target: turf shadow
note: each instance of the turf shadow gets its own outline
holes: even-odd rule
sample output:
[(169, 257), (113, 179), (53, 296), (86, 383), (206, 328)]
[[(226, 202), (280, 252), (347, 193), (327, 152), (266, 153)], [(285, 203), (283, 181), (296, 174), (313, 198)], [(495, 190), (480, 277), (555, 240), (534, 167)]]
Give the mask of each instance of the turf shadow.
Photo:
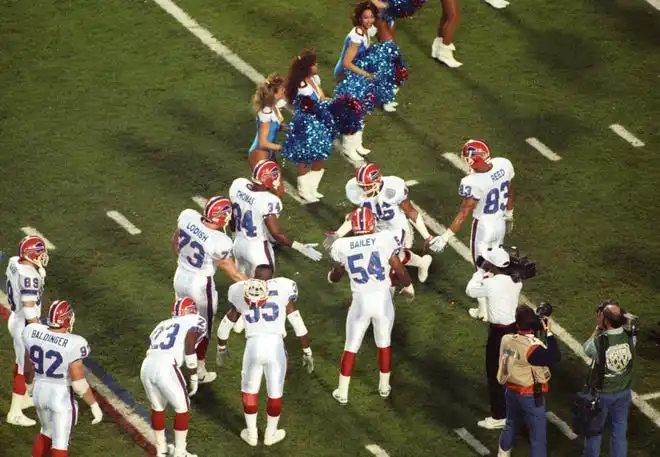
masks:
[(604, 15), (614, 17), (615, 19), (615, 25), (624, 36), (630, 37), (637, 43), (642, 43), (646, 44), (648, 48), (655, 53), (660, 45), (660, 15), (647, 4), (642, 2), (632, 2), (626, 3), (616, 0), (598, 0), (592, 2), (593, 6)]
[(240, 439), (240, 433), (244, 426), (244, 420), (242, 414), (236, 414), (231, 406), (225, 403), (223, 399), (216, 396), (215, 392), (210, 388), (205, 388), (202, 384), (197, 394), (191, 400), (192, 409), (200, 411), (207, 415), (216, 419), (230, 432)]

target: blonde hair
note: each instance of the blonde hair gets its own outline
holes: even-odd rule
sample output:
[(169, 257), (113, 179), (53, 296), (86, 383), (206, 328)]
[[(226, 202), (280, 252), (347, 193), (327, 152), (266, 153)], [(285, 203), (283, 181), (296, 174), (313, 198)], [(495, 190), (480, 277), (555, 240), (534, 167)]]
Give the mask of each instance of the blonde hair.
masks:
[(257, 113), (266, 107), (276, 105), (275, 94), (280, 88), (284, 87), (285, 80), (279, 73), (271, 73), (257, 88), (255, 93), (252, 98), (252, 104), (253, 110)]

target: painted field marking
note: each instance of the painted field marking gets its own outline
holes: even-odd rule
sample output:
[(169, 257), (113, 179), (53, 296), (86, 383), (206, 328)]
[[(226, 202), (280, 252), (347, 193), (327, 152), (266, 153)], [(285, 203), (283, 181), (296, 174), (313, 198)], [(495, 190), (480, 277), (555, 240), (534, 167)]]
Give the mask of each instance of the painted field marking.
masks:
[(471, 447), (476, 451), (479, 455), (484, 456), (490, 455), (490, 452), (480, 441), (464, 428), (454, 429), (454, 432)]
[(419, 181), (415, 180), (406, 180), (405, 182), (406, 186), (410, 187), (415, 186), (419, 184)]
[(568, 423), (567, 423), (560, 418), (554, 413), (550, 411), (546, 411), (546, 416), (547, 420), (559, 428), (560, 431), (571, 440), (575, 440), (578, 436), (574, 433)]
[(191, 198), (193, 202), (194, 202), (203, 209), (205, 206), (208, 199), (207, 198), (202, 196), (196, 195)]
[(561, 156), (560, 156), (554, 152), (548, 147), (543, 143), (534, 137), (530, 137), (525, 140), (527, 144), (528, 144), (538, 151), (541, 154), (548, 159), (552, 161), (557, 161), (561, 160)]
[(609, 126), (612, 131), (628, 142), (634, 147), (643, 147), (645, 144), (630, 132), (626, 128), (619, 124), (613, 124)]
[(21, 230), (22, 231), (27, 235), (32, 236), (38, 236), (42, 238), (46, 244), (48, 249), (51, 250), (55, 250), (56, 246), (51, 242), (41, 233), (39, 231), (32, 227), (22, 227)]
[(370, 444), (365, 446), (366, 449), (372, 454), (377, 457), (389, 457), (389, 454), (383, 449), (379, 446), (375, 444)]
[[(225, 60), (239, 72), (257, 84), (264, 80), (264, 76), (259, 74), (255, 69), (220, 42), (207, 30), (202, 27), (171, 0), (152, 0), (205, 44), (214, 52)], [(580, 343), (569, 333), (553, 320), (551, 319), (553, 330), (556, 336), (566, 344), (571, 350), (588, 364), (592, 361), (585, 354)], [(639, 395), (633, 392), (633, 403), (660, 429), (660, 413), (645, 400), (641, 399)], [(470, 263), (472, 263), (471, 254), (469, 248), (454, 236), (448, 244)], [(445, 228), (415, 204), (411, 202), (427, 221), (427, 225), (437, 233), (443, 233)], [(521, 294), (521, 299), (528, 304), (533, 303)], [(446, 159), (452, 161), (448, 156), (443, 155)], [(463, 167), (453, 163), (459, 169)]]
[(646, 2), (650, 4), (653, 7), (658, 10), (660, 10), (660, 0), (646, 0)]
[(137, 235), (143, 232), (133, 224), (124, 216), (120, 213), (116, 211), (112, 210), (107, 212), (106, 215), (127, 231), (130, 235)]
[(660, 398), (660, 392), (653, 392), (655, 393), (651, 393), (640, 395), (639, 398), (643, 400), (651, 400), (655, 399)]
[(470, 173), (470, 169), (466, 163), (460, 158), (458, 154), (450, 152), (446, 152), (441, 155), (458, 169), (466, 175)]

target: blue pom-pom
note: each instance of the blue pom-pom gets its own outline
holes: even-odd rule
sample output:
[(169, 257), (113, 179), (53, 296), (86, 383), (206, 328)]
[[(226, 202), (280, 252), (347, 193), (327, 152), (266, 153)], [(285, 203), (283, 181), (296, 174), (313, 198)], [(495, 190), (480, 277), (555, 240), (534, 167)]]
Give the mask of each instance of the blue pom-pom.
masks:
[(385, 21), (390, 22), (400, 18), (407, 18), (413, 16), (417, 10), (426, 4), (427, 0), (387, 0), (388, 6), (383, 17)]
[(289, 123), (288, 135), (282, 146), (282, 155), (286, 160), (296, 163), (310, 163), (328, 158), (332, 151), (333, 141), (337, 134), (337, 130), (329, 102), (325, 101), (318, 102), (309, 97), (298, 97), (294, 103), (296, 110), (294, 116)]
[(340, 134), (351, 135), (365, 128), (363, 118), (368, 113), (367, 106), (354, 96), (346, 94), (333, 99), (329, 106), (333, 116), (337, 130)]

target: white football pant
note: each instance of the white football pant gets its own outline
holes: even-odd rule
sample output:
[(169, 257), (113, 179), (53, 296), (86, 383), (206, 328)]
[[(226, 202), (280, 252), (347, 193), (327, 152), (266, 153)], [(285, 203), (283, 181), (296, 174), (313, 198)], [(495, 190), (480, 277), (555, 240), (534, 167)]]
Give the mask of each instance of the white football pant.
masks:
[(62, 384), (57, 384), (37, 381), (34, 388), (33, 397), (34, 405), (36, 409), (41, 426), (41, 434), (52, 438), (52, 449), (64, 450), (68, 449), (73, 426), (77, 423), (78, 415), (78, 408), (77, 401), (74, 399), (73, 392), (69, 386)]
[(213, 326), (213, 319), (218, 307), (218, 296), (213, 277), (211, 276), (201, 276), (182, 269), (178, 268), (175, 274), (173, 282), (176, 298), (191, 297), (197, 306), (199, 315), (203, 316), (207, 322), (207, 333), (206, 337), (210, 339)]
[(171, 405), (176, 413), (184, 413), (189, 411), (189, 399), (185, 380), (180, 370), (175, 364), (174, 359), (170, 356), (163, 356), (153, 355), (145, 358), (142, 364), (140, 375), (141, 380), (146, 393), (151, 405), (151, 409), (155, 411), (164, 411), (167, 406)]
[(366, 293), (353, 293), (353, 300), (348, 312), (346, 323), (346, 340), (344, 350), (350, 352), (357, 353), (360, 347), (368, 327), (373, 323), (373, 331), (375, 343), (378, 348), (383, 348), (391, 346), (391, 334), (394, 322), (395, 313), (391, 294), (389, 289), (385, 290)]
[(242, 393), (255, 394), (259, 393), (262, 378), (263, 374), (266, 379), (267, 394), (269, 398), (279, 398), (283, 396), (283, 390), (287, 366), (287, 357), (282, 336), (275, 334), (265, 334), (247, 338), (242, 367)]
[(241, 238), (237, 238), (234, 243), (234, 254), (239, 270), (249, 278), (253, 278), (257, 266), (265, 264), (271, 266), (274, 270), (275, 264), (275, 255), (271, 243), (266, 240), (261, 240), (249, 241)]
[(19, 314), (12, 312), (8, 320), (8, 329), (12, 337), (15, 353), (16, 363), (18, 367), (18, 374), (22, 375), (24, 374), (25, 352), (26, 351), (22, 337), (23, 330), (26, 326), (26, 321), (21, 313)]
[(470, 245), (474, 264), (477, 258), (485, 251), (489, 248), (497, 247), (503, 244), (506, 231), (506, 223), (503, 217), (489, 217), (480, 219), (474, 219), (472, 225)]

